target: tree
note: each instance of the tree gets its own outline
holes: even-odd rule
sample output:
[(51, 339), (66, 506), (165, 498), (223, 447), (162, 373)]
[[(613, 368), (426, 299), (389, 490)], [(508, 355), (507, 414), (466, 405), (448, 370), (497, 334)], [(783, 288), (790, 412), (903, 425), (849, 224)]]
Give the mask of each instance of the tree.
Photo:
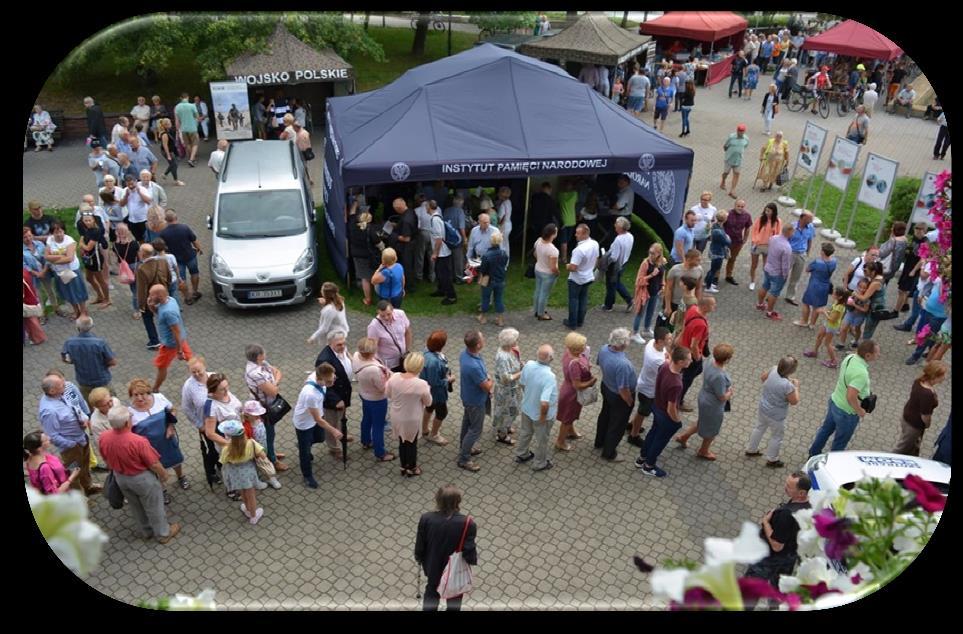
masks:
[(621, 23), (621, 27), (625, 28), (627, 27), (628, 19), (628, 11), (624, 11)]
[(536, 12), (472, 12), (469, 21), (473, 24), (477, 25), (482, 32), (491, 33), (509, 33), (521, 29), (530, 30), (534, 24), (537, 16)]
[(108, 56), (117, 76), (135, 72), (143, 77), (164, 73), (177, 52), (191, 51), (200, 69), (202, 81), (210, 81), (226, 77), (225, 64), (244, 53), (263, 49), (279, 20), (298, 38), (315, 48), (332, 48), (343, 57), (361, 53), (377, 61), (384, 61), (384, 49), (364, 31), (362, 25), (346, 21), (338, 14), (275, 14), (228, 15), (202, 14), (179, 15), (167, 14), (135, 18), (101, 33), (75, 50), (58, 67), (52, 78), (55, 82), (66, 82), (85, 75), (86, 67)]
[(430, 18), (430, 12), (418, 12), (417, 23), (412, 48), (412, 55), (416, 56), (420, 56), (424, 55)]

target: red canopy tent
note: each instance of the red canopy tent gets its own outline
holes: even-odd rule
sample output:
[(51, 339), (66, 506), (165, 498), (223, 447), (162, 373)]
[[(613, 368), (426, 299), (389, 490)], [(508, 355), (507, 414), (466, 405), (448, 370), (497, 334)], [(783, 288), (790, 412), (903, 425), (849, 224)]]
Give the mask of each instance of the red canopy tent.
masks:
[(655, 36), (671, 36), (682, 37), (704, 42), (714, 42), (718, 40), (744, 31), (748, 25), (748, 20), (734, 13), (725, 11), (715, 12), (695, 12), (677, 11), (667, 13), (660, 17), (640, 24), (640, 33)]
[[(748, 24), (747, 20), (737, 14), (725, 11), (715, 12), (696, 12), (679, 11), (669, 12), (658, 18), (640, 24), (639, 33), (660, 37), (675, 37), (710, 43), (710, 56), (714, 48), (714, 44), (721, 39), (738, 35), (734, 44), (736, 50), (741, 49), (743, 36)], [(704, 85), (713, 85), (731, 74), (731, 57), (709, 65)]]
[(806, 39), (802, 47), (803, 49), (834, 53), (847, 56), (890, 61), (902, 55), (902, 49), (888, 38), (868, 26), (853, 20), (847, 20), (817, 35)]

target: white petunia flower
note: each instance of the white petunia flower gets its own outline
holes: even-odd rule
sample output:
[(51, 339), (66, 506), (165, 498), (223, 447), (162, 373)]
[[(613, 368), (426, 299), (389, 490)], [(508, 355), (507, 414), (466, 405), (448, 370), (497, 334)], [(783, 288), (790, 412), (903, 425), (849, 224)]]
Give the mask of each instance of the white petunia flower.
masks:
[(215, 591), (211, 589), (206, 589), (196, 597), (178, 594), (171, 598), (169, 604), (169, 610), (187, 611), (192, 610), (196, 611), (205, 610), (216, 610), (217, 608), (214, 601)]
[(769, 547), (759, 536), (759, 526), (750, 522), (744, 522), (740, 534), (736, 539), (706, 538), (704, 542), (705, 552), (705, 562), (707, 566), (714, 566), (724, 563), (731, 562), (745, 564), (750, 564), (758, 562), (769, 554)]
[(823, 541), (819, 536), (817, 532), (814, 528), (810, 528), (800, 531), (797, 535), (797, 551), (800, 557), (815, 557), (824, 554), (824, 546)]
[(825, 582), (828, 585), (840, 576), (830, 565), (827, 559), (823, 557), (811, 557), (803, 560), (799, 565), (796, 572), (801, 584), (806, 585), (817, 585), (821, 582)]
[(896, 522), (897, 526), (902, 528), (901, 524), (905, 524), (905, 529), (904, 533), (894, 538), (893, 546), (899, 553), (918, 553), (922, 550), (926, 536), (924, 536), (923, 531), (919, 526), (914, 523), (906, 522), (904, 518), (898, 518)]
[(817, 512), (831, 505), (838, 495), (835, 491), (817, 490), (819, 491), (810, 491), (808, 498), (811, 506), (812, 511)]
[(48, 496), (43, 495), (29, 485), (27, 489), (28, 500), (37, 525), (52, 551), (61, 559), (65, 566), (80, 577), (86, 577), (98, 564), (102, 554), (103, 544), (109, 540), (107, 536), (95, 523), (88, 521), (88, 509), (86, 500), (80, 492), (74, 491)]
[(650, 580), (650, 584), (653, 594), (660, 597), (669, 599), (678, 602), (682, 602), (687, 581), (690, 575), (690, 571), (685, 569), (656, 569), (651, 573)]
[(800, 580), (798, 577), (786, 575), (780, 575), (778, 585), (779, 591), (783, 593), (789, 593), (797, 591), (801, 584)]

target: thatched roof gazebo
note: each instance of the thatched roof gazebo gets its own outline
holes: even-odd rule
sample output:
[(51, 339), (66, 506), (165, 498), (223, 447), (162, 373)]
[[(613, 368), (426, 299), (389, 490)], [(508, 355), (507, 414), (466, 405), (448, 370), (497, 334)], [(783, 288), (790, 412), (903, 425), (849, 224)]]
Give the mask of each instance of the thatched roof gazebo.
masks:
[(641, 53), (650, 41), (650, 37), (639, 35), (615, 25), (603, 12), (586, 12), (571, 25), (556, 35), (523, 45), (517, 50), (521, 53), (535, 58), (572, 61), (587, 64), (597, 64), (607, 66), (615, 66)]
[(256, 52), (242, 54), (226, 65), (227, 75), (250, 85), (284, 85), (311, 82), (343, 81), (353, 77), (353, 68), (332, 49), (318, 50), (300, 40), (292, 34), (279, 22), (274, 32), (268, 40), (264, 49)]

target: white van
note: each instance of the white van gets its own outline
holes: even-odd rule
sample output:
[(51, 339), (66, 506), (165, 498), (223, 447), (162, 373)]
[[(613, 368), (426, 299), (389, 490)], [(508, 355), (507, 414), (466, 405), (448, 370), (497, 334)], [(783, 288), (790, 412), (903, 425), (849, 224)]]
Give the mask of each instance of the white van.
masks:
[(213, 245), (210, 264), (214, 296), (229, 307), (246, 308), (295, 304), (303, 302), (314, 293), (317, 268), (317, 251), (315, 235), (315, 212), (310, 188), (301, 156), (292, 140), (232, 141), (225, 155), (220, 175), (213, 215), (208, 217), (208, 228), (213, 230)]

